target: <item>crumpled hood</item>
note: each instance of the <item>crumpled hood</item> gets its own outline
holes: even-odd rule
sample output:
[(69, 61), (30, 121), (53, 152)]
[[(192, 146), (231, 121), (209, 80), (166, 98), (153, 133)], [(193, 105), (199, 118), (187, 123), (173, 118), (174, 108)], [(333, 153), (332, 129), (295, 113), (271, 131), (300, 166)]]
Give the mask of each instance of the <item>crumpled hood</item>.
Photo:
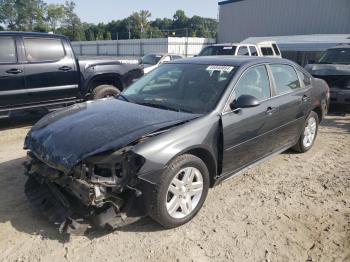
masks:
[(326, 64), (307, 64), (305, 68), (309, 73), (315, 76), (319, 76), (338, 75), (350, 75), (350, 65), (346, 65)]
[(50, 114), (46, 116), (33, 126), (25, 140), (25, 149), (29, 149), (38, 157), (49, 165), (65, 172), (69, 172), (74, 166), (87, 157), (111, 150), (117, 150), (122, 148), (137, 140), (143, 136), (164, 128), (190, 120), (199, 117), (199, 115), (178, 112), (159, 109), (126, 102), (112, 98), (109, 99), (78, 104)]

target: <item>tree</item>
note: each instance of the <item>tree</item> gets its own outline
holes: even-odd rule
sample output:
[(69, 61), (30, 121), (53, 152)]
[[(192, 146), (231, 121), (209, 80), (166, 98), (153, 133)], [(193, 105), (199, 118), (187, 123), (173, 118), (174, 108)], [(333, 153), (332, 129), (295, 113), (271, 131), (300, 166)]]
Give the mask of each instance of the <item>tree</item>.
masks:
[(155, 38), (173, 36), (179, 36), (216, 37), (217, 23), (216, 19), (204, 18), (199, 16), (187, 17), (183, 10), (177, 10), (172, 19), (164, 18), (162, 19), (158, 18), (150, 22), (151, 14), (147, 9), (135, 12), (125, 19), (115, 21), (105, 24), (101, 23), (97, 24), (82, 23), (75, 11), (75, 3), (71, 0), (67, 0), (64, 5), (56, 4), (47, 5), (43, 0), (0, 0), (0, 30), (11, 30), (34, 31), (47, 32), (51, 31), (68, 36), (72, 41), (87, 40), (126, 39), (130, 37), (135, 39), (142, 38)]
[(18, 25), (18, 19), (17, 15), (18, 13), (16, 9), (16, 1), (14, 0), (0, 0), (0, 22), (4, 24), (8, 29), (12, 30), (16, 30)]
[(64, 19), (62, 24), (63, 28), (62, 29), (65, 34), (66, 35), (73, 41), (79, 41), (85, 39), (85, 35), (83, 32), (82, 24), (80, 19), (76, 13), (75, 12), (75, 6), (76, 6), (74, 1), (66, 1), (64, 7), (66, 15)]
[(56, 32), (57, 27), (61, 25), (65, 18), (65, 5), (51, 4), (47, 6), (47, 17), (46, 19), (52, 32)]
[(151, 17), (151, 13), (149, 11), (145, 10), (142, 10), (138, 12), (134, 12), (131, 16), (132, 21), (133, 21), (134, 35), (139, 36), (136, 38), (139, 38), (144, 35), (144, 34), (149, 28), (149, 18)]
[(41, 28), (45, 27), (45, 20), (46, 4), (41, 0), (0, 0), (0, 22), (4, 24), (8, 29), (13, 30), (33, 31), (36, 26), (41, 27)]
[(182, 10), (177, 10), (173, 17), (173, 29), (183, 29), (188, 27), (189, 26), (188, 24), (189, 20), (184, 11)]
[(110, 32), (108, 31), (105, 33), (104, 40), (112, 40), (112, 36)]

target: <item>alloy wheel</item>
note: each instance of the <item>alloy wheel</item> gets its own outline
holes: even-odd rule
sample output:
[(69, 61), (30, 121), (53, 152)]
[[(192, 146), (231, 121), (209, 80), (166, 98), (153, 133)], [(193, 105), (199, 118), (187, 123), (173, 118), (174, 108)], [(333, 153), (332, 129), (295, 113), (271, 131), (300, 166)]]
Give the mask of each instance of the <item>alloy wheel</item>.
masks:
[(303, 146), (307, 148), (311, 146), (315, 138), (317, 129), (317, 123), (315, 118), (314, 117), (310, 117), (312, 118), (309, 118), (306, 127), (305, 125), (304, 133)]
[(186, 167), (178, 172), (173, 179), (170, 184), (167, 192), (166, 203), (166, 207), (168, 214), (172, 217), (177, 219), (181, 219), (190, 215), (197, 206), (201, 198), (203, 190), (203, 177), (201, 172), (197, 168), (191, 167)]

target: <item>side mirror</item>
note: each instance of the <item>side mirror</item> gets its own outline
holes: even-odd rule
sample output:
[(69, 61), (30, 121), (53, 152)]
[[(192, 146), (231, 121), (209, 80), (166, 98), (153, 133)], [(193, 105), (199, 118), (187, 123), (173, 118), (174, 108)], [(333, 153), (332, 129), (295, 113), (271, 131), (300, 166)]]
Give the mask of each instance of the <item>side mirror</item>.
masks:
[(240, 96), (230, 104), (230, 108), (233, 110), (241, 108), (249, 108), (259, 106), (260, 104), (257, 98), (253, 96), (249, 95), (242, 95)]

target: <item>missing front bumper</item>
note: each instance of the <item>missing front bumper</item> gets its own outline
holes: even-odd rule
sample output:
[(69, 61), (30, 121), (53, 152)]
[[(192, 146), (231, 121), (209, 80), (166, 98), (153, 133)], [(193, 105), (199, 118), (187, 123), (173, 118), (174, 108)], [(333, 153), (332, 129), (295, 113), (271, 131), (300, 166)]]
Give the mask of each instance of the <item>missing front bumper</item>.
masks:
[(106, 228), (111, 230), (134, 223), (144, 216), (144, 214), (134, 207), (137, 200), (135, 195), (130, 193), (130, 194), (126, 201), (120, 209), (115, 203), (107, 203), (101, 208), (83, 206), (80, 201), (74, 197), (64, 192), (61, 188), (50, 182), (42, 178), (38, 177), (29, 176), (25, 186), (25, 193), (32, 206), (46, 217), (52, 223), (58, 228), (60, 233), (79, 235), (83, 235), (93, 228)]

